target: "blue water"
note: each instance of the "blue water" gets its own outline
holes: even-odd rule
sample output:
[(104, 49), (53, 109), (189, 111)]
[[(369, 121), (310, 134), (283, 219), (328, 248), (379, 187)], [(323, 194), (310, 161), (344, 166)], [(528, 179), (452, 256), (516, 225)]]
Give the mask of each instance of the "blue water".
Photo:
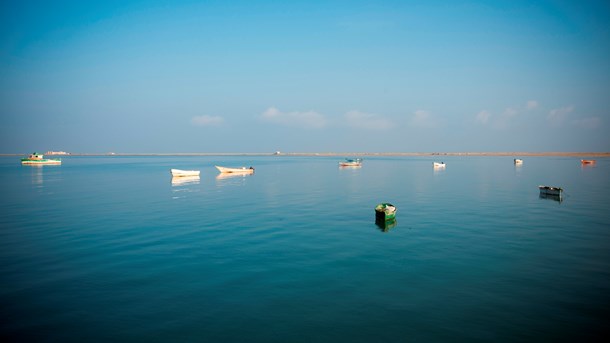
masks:
[[(367, 157), (359, 169), (339, 169), (336, 157), (247, 156), (162, 157), (65, 157), (61, 166), (21, 166), (16, 157), (0, 157), (0, 332), (2, 341), (113, 342), (374, 342), (581, 341), (598, 339), (609, 332), (606, 324), (610, 314), (610, 159), (600, 158), (595, 166), (582, 168), (577, 157), (525, 157), (523, 167), (515, 167), (509, 157), (441, 157), (447, 165), (446, 170), (432, 170), (433, 157)], [(391, 202), (398, 207), (396, 226), (382, 227), (374, 223), (374, 206), (380, 202)], [(219, 179), (213, 165), (256, 167), (255, 174)], [(173, 184), (168, 169), (201, 169), (200, 180)], [(561, 186), (566, 190), (562, 200), (539, 198), (538, 184)]]

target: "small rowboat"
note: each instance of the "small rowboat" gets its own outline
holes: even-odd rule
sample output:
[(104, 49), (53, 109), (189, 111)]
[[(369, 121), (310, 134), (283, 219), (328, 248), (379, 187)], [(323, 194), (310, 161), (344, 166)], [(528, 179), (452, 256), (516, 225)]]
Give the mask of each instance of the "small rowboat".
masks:
[(563, 191), (563, 189), (559, 187), (548, 186), (544, 186), (540, 185), (541, 186), (538, 186), (541, 195), (557, 196), (561, 196)]
[(197, 178), (200, 174), (200, 171), (198, 170), (186, 170), (172, 169), (170, 170), (173, 177), (190, 177), (197, 176)]
[(586, 165), (591, 165), (596, 163), (596, 160), (583, 160), (585, 159), (581, 160), (581, 164)]
[(346, 159), (345, 161), (339, 162), (339, 166), (344, 167), (360, 167), (362, 164), (362, 159), (358, 159)]
[(514, 163), (515, 165), (519, 165), (523, 164), (523, 160), (521, 159), (514, 159)]
[(383, 222), (390, 221), (395, 219), (396, 210), (395, 206), (389, 203), (379, 203), (375, 208), (376, 218), (376, 222)]
[(24, 165), (60, 165), (62, 160), (58, 159), (47, 159), (43, 158), (43, 154), (37, 153), (35, 152), (31, 154), (26, 158), (22, 158), (21, 160), (21, 164)]
[(443, 162), (433, 162), (433, 167), (436, 168), (445, 168), (445, 163)]
[(254, 172), (254, 168), (253, 167), (245, 168), (247, 167), (233, 168), (223, 167), (219, 166), (215, 166), (219, 171), (221, 173), (252, 173)]

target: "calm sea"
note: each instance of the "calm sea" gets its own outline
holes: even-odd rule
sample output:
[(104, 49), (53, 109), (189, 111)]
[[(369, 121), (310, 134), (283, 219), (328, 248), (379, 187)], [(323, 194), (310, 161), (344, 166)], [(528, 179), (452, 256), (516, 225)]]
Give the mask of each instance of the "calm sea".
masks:
[[(610, 332), (607, 325), (610, 314), (610, 159), (600, 158), (595, 166), (582, 167), (577, 157), (526, 157), (520, 168), (508, 157), (366, 157), (361, 168), (339, 169), (337, 157), (243, 156), (165, 157), (64, 157), (62, 166), (21, 166), (18, 157), (0, 157), (0, 341), (113, 342), (485, 342), (593, 341)], [(380, 227), (374, 223), (374, 206), (389, 201), (398, 207), (396, 224)], [(214, 165), (256, 167), (255, 174), (220, 179)], [(201, 169), (201, 179), (173, 182), (168, 169)], [(539, 197), (538, 184), (564, 187), (562, 200)], [(431, 162), (443, 159), (446, 169), (434, 170)]]

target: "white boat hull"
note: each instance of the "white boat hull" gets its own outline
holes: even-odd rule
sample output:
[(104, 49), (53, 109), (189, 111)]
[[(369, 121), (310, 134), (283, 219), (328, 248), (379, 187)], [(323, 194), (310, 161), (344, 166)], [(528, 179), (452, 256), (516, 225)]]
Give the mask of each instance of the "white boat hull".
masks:
[(200, 175), (200, 171), (196, 170), (187, 170), (171, 169), (171, 173), (173, 177), (189, 177), (198, 176)]
[(445, 163), (442, 163), (434, 162), (433, 165), (434, 168), (445, 168)]
[(250, 168), (243, 167), (239, 168), (230, 168), (218, 166), (214, 166), (222, 173), (242, 173), (240, 174), (252, 173), (254, 172), (254, 168), (250, 167)]

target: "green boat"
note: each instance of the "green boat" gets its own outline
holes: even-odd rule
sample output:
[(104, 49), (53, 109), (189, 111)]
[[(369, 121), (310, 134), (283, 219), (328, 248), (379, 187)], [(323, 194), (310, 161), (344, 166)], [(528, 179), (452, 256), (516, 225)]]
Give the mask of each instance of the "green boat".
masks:
[(22, 165), (60, 165), (61, 163), (61, 159), (45, 159), (43, 155), (39, 153), (35, 152), (31, 154), (26, 158), (22, 158), (21, 161)]
[(375, 208), (376, 217), (376, 221), (380, 221), (383, 222), (393, 220), (395, 219), (396, 210), (395, 206), (389, 203), (379, 203)]

